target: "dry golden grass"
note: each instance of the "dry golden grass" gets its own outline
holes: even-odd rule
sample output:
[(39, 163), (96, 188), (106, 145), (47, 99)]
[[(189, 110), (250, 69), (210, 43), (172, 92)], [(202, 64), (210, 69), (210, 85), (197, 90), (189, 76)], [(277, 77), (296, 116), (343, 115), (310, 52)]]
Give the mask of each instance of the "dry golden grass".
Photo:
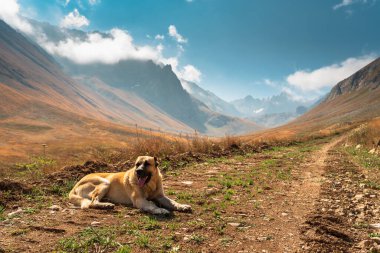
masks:
[(352, 144), (360, 144), (365, 146), (369, 148), (375, 148), (379, 146), (380, 146), (380, 118), (375, 118), (367, 123), (363, 124), (359, 127), (350, 135), (349, 140)]

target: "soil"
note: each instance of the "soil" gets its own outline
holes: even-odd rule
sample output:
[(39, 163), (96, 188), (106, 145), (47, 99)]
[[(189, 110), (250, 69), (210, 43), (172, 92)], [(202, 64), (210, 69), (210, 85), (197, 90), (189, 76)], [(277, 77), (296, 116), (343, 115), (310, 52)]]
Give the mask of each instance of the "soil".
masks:
[[(0, 196), (6, 207), (0, 222), (0, 252), (49, 252), (56, 251), (79, 252), (113, 252), (125, 247), (133, 252), (365, 252), (377, 250), (377, 230), (368, 224), (378, 223), (380, 218), (378, 192), (363, 182), (370, 180), (372, 173), (356, 164), (340, 146), (344, 137), (322, 140), (241, 155), (203, 159), (193, 159), (181, 167), (166, 168), (164, 175), (164, 184), (167, 195), (181, 203), (188, 203), (194, 208), (193, 214), (175, 212), (169, 216), (151, 216), (130, 207), (116, 206), (115, 210), (83, 210), (72, 208), (65, 197), (69, 187), (67, 183), (71, 180), (76, 180), (88, 173), (99, 171), (120, 171), (128, 167), (130, 163), (114, 165), (92, 162), (79, 166), (66, 167), (62, 171), (44, 178), (40, 183), (29, 186), (15, 182), (0, 182), (0, 189), (7, 193)], [(9, 216), (13, 212), (21, 208), (22, 212)], [(35, 188), (45, 189), (40, 194)]]

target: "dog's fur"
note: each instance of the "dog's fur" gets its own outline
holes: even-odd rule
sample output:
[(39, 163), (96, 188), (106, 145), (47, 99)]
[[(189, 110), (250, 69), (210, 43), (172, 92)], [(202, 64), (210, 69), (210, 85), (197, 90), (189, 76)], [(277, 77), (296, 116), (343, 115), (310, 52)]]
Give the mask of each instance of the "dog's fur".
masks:
[[(69, 195), (69, 199), (71, 203), (82, 208), (98, 208), (102, 209), (113, 208), (115, 204), (131, 205), (144, 211), (154, 214), (167, 214), (171, 211), (191, 212), (191, 206), (180, 204), (166, 197), (163, 190), (162, 180), (162, 176), (157, 166), (157, 158), (148, 156), (139, 156), (136, 161), (135, 166), (131, 169), (125, 172), (115, 173), (95, 173), (87, 175), (78, 182), (71, 191)], [(110, 202), (101, 202), (102, 198)], [(140, 174), (145, 175), (142, 178)], [(163, 208), (158, 207), (157, 204)]]

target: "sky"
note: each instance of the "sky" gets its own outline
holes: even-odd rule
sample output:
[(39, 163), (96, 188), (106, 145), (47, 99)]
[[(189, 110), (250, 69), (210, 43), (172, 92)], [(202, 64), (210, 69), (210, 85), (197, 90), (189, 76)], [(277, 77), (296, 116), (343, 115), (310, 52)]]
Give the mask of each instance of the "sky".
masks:
[[(40, 0), (3, 0), (0, 9), (0, 18), (26, 33), (37, 33), (28, 24), (24, 17), (45, 21), (64, 28), (81, 29), (91, 33), (84, 42), (74, 38), (54, 44), (39, 33), (42, 46), (51, 53), (68, 58), (80, 64), (99, 61), (110, 65), (122, 59), (149, 59), (166, 64), (171, 64), (173, 69), (180, 78), (198, 83), (202, 87), (229, 101), (250, 95), (261, 98), (278, 94), (283, 91), (293, 95), (295, 99), (305, 100), (319, 97), (329, 91), (333, 85), (357, 71), (380, 55), (380, 0), (374, 0), (222, 0)], [(110, 33), (107, 38), (95, 31)]]

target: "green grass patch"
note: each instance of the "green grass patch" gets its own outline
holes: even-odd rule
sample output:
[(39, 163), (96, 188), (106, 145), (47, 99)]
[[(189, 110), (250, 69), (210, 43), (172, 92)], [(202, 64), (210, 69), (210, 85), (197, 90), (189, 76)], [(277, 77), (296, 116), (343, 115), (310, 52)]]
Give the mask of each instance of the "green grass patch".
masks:
[(152, 230), (161, 229), (161, 225), (159, 223), (156, 218), (149, 216), (145, 216), (140, 219), (140, 220), (142, 223), (142, 225), (143, 229), (148, 230)]
[(367, 149), (357, 149), (354, 147), (349, 147), (345, 149), (354, 159), (357, 162), (364, 167), (370, 169), (380, 169), (380, 157), (374, 154), (370, 154)]
[(96, 228), (88, 227), (78, 234), (72, 237), (61, 239), (59, 242), (58, 249), (59, 251), (68, 252), (106, 252), (120, 250), (124, 250), (120, 252), (129, 252), (126, 247), (115, 241), (115, 230), (108, 228)]
[(137, 245), (142, 248), (149, 248), (150, 246), (150, 241), (148, 236), (144, 234), (139, 234), (141, 235), (138, 235), (135, 241), (136, 245)]
[(53, 167), (56, 165), (56, 161), (53, 159), (43, 156), (40, 156), (36, 157), (32, 157), (28, 163), (19, 163), (15, 164), (16, 169), (18, 170), (21, 175), (29, 175), (33, 177), (34, 178), (43, 176), (44, 169)]
[(68, 195), (71, 189), (75, 186), (76, 182), (75, 180), (70, 180), (63, 183), (64, 184), (59, 184), (55, 183), (51, 186), (50, 191), (52, 194), (64, 197), (68, 197)]
[(203, 243), (203, 242), (205, 239), (206, 238), (201, 235), (197, 234), (192, 234), (190, 238), (191, 241), (197, 243), (195, 244), (199, 244)]
[(6, 219), (4, 214), (5, 210), (5, 207), (1, 205), (0, 206), (0, 221), (2, 221)]

